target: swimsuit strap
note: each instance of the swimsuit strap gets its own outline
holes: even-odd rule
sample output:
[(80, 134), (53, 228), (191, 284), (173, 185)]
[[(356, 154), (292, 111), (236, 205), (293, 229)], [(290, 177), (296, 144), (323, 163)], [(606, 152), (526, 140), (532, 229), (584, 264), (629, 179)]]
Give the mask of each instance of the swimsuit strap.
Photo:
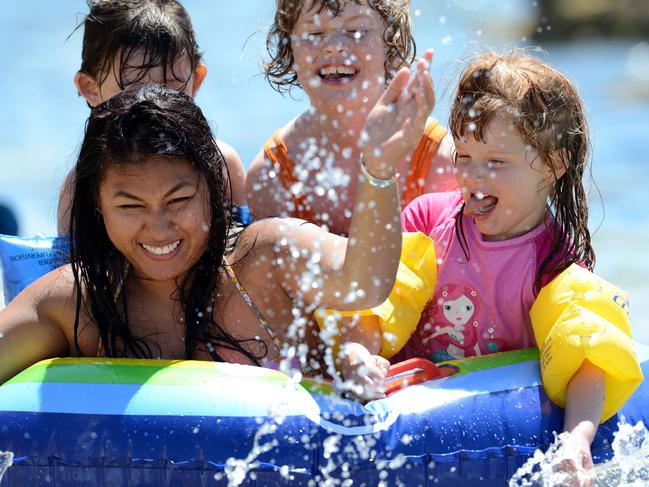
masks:
[(401, 204), (403, 208), (417, 197), (424, 193), (424, 185), (430, 169), (432, 160), (436, 154), (443, 140), (447, 136), (447, 131), (437, 120), (431, 120), (427, 125), (423, 135), (416, 147), (411, 158), (411, 165), (406, 180), (406, 188), (402, 197)]
[(236, 276), (232, 268), (224, 258), (223, 261), (223, 266), (229, 279), (230, 279), (235, 286), (241, 296), (256, 316), (261, 325), (271, 338), (278, 353), (281, 351), (281, 344), (277, 335), (273, 330), (261, 312)]
[(307, 204), (305, 195), (301, 194), (296, 194), (290, 189), (299, 182), (294, 173), (295, 164), (290, 157), (286, 146), (279, 136), (279, 131), (268, 140), (264, 146), (264, 153), (266, 157), (278, 170), (278, 174), (279, 178), (292, 200), (294, 207), (291, 216), (312, 222), (316, 221), (315, 216)]
[[(114, 303), (117, 303), (123, 289), (124, 284), (125, 280), (129, 273), (130, 269), (130, 264), (127, 260), (123, 268), (123, 278), (118, 281), (117, 286), (113, 295), (113, 299)], [(104, 351), (104, 344), (102, 339), (100, 335), (98, 346), (97, 353), (96, 357), (103, 357)]]

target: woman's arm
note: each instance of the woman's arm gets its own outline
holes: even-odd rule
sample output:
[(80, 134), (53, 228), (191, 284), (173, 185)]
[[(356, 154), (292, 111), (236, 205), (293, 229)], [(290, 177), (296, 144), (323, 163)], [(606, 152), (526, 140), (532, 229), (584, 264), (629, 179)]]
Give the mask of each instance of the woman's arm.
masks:
[(70, 280), (64, 277), (66, 267), (55, 270), (33, 283), (22, 292), (5, 308), (0, 311), (0, 384), (31, 365), (41, 360), (69, 354), (69, 343), (60, 324), (65, 305), (63, 297), (67, 293), (70, 302), (73, 302), (72, 286)]
[[(428, 66), (432, 57), (431, 50), (416, 65), (414, 77), (409, 81), (410, 71), (407, 67), (399, 71), (369, 115), (361, 137), (366, 174), (361, 176), (348, 241), (320, 231), (311, 225), (293, 226), (280, 243), (281, 256), (275, 269), (279, 271), (278, 280), (283, 283), (288, 294), (301, 296), (305, 304), (342, 310), (364, 309), (378, 305), (386, 299), (392, 289), (401, 251), (400, 210), (398, 192), (393, 180), (397, 164), (415, 145), (422, 135), (427, 118), (435, 103), (435, 96)], [(375, 180), (391, 181), (388, 185)]]

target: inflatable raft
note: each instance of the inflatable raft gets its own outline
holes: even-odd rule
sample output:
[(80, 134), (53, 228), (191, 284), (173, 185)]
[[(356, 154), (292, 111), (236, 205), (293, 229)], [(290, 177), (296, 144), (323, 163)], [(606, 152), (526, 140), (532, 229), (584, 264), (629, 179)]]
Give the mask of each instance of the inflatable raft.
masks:
[[(159, 361), (118, 359), (53, 359), (36, 364), (0, 387), (0, 450), (14, 452), (14, 463), (1, 483), (2, 487), (78, 486), (275, 485), (319, 485), (329, 480), (332, 485), (425, 485), (503, 485), (537, 448), (545, 449), (554, 439), (553, 433), (562, 429), (563, 411), (552, 404), (540, 383), (538, 350), (530, 349), (450, 362), (441, 365), (445, 377), (401, 389), (386, 398), (363, 405), (332, 394), (329, 384), (306, 380), (298, 385), (282, 372), (241, 365), (187, 361)], [(619, 413), (601, 425), (592, 447), (596, 463), (611, 458), (613, 434), (622, 415), (630, 424), (641, 420), (649, 425), (649, 387), (643, 382)], [(637, 344), (636, 350), (643, 372), (649, 375), (649, 347)]]

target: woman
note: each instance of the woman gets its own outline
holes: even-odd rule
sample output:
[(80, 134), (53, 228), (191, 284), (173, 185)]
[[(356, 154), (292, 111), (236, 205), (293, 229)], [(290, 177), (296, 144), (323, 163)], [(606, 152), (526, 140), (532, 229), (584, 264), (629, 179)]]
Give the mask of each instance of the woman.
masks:
[[(0, 382), (41, 359), (64, 355), (219, 360), (262, 365), (276, 360), (285, 346), (314, 342), (308, 317), (314, 308), (359, 309), (378, 305), (390, 293), (400, 254), (399, 202), (394, 182), (395, 165), (420, 137), (434, 101), (432, 83), (424, 61), (419, 62), (411, 83), (407, 67), (400, 71), (371, 113), (365, 126), (367, 146), (380, 149), (367, 151), (349, 242), (302, 221), (275, 219), (257, 222), (235, 237), (231, 237), (229, 204), (223, 201), (225, 192), (223, 173), (213, 168), (224, 163), (204, 116), (189, 96), (157, 86), (121, 92), (92, 110), (77, 164), (70, 224), (72, 239), (71, 264), (57, 269), (33, 283), (0, 312)], [(370, 380), (386, 364), (377, 358), (349, 357), (343, 360), (367, 360)]]

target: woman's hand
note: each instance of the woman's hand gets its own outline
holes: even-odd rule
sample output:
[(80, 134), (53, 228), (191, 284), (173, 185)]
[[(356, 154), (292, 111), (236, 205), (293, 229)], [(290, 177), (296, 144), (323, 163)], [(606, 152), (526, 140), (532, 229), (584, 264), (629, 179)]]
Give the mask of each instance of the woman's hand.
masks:
[(403, 67), (392, 80), (387, 89), (371, 111), (363, 130), (360, 142), (362, 147), (365, 165), (372, 176), (381, 179), (388, 179), (394, 176), (397, 164), (413, 149), (423, 133), (427, 119), (435, 104), (435, 94), (429, 69), (433, 54), (433, 50), (427, 50), (422, 59), (418, 60), (413, 69), (414, 75), (410, 81), (411, 68)]

